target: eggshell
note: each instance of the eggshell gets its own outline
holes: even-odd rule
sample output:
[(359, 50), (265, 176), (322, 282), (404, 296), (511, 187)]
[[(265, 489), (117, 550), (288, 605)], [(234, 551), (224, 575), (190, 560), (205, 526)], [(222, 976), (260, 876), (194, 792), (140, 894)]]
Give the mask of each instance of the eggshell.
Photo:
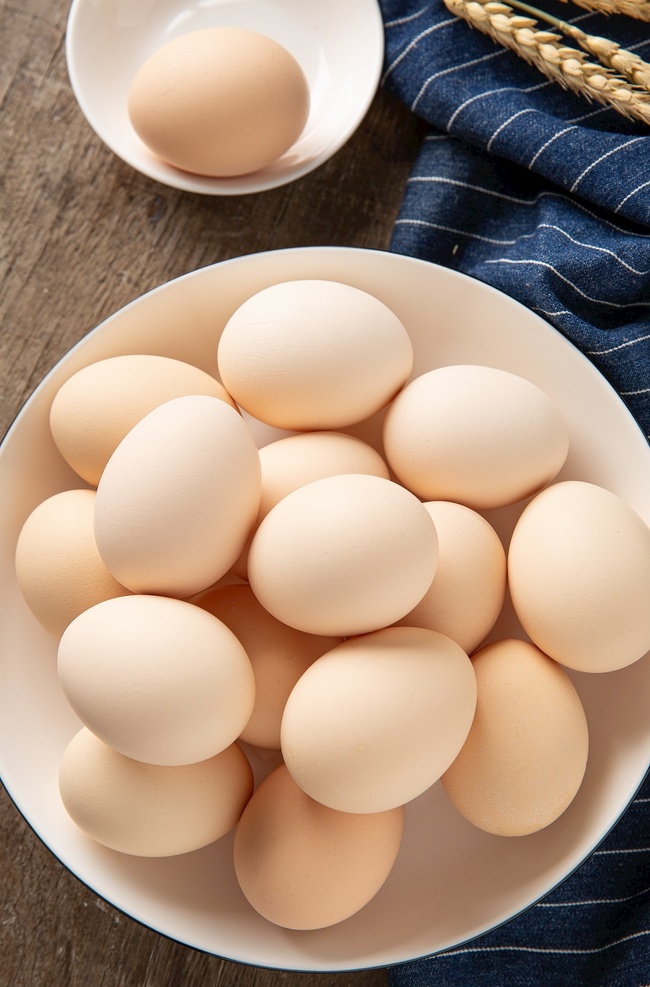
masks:
[(434, 523), (438, 537), (439, 553), (437, 569), (431, 585), (420, 602), (397, 623), (401, 625), (420, 626), (442, 633), (455, 640), (469, 655), (478, 647), (493, 627), (502, 609), (506, 591), (506, 553), (498, 534), (483, 516), (469, 508), (453, 502), (437, 501), (424, 504)]
[(566, 460), (569, 446), (568, 429), (559, 409), (547, 394), (529, 380), (500, 369), (475, 365), (453, 365), (429, 371), (409, 382), (392, 403), (384, 419), (383, 436), (385, 455), (398, 480), (424, 500), (455, 500), (477, 510), (509, 505), (527, 497), (555, 478)]
[(580, 789), (587, 763), (589, 739), (587, 722), (580, 698), (566, 671), (531, 643), (523, 640), (508, 639), (492, 643), (479, 650), (472, 658), (477, 684), (477, 703), (475, 717), (467, 739), (458, 756), (442, 778), (442, 784), (451, 801), (462, 815), (480, 829), (500, 836), (524, 836), (548, 826), (564, 812)]
[(87, 482), (95, 487), (108, 460), (119, 443), (137, 422), (164, 401), (187, 394), (203, 394), (220, 398), (235, 407), (235, 403), (220, 382), (200, 369), (182, 361), (157, 355), (131, 354), (112, 357), (91, 364), (74, 373), (59, 389), (52, 402), (50, 413), (50, 427), (54, 441), (64, 459)]
[(524, 509), (514, 529), (509, 548), (508, 569), (511, 595), (516, 614), (529, 637), (546, 653), (566, 666), (586, 672), (604, 672), (623, 668), (641, 658), (650, 648), (650, 528), (634, 509), (611, 491), (585, 481), (571, 480), (554, 484), (536, 496)]
[(276, 750), (280, 750), (280, 727), (283, 710), (291, 690), (302, 674), (318, 657), (341, 642), (340, 638), (307, 634), (283, 624), (266, 611), (256, 599), (250, 587), (244, 584), (215, 587), (197, 600), (197, 604), (219, 619), (234, 633), (245, 649), (253, 669), (256, 686), (255, 704), (249, 720), (240, 733), (240, 739), (255, 746)]
[(343, 636), (371, 631), (399, 619), (420, 600), (432, 582), (437, 562), (437, 535), (431, 518), (417, 498), (393, 481), (371, 475), (349, 474), (326, 477), (302, 486), (281, 500), (262, 521), (251, 542), (248, 561), (249, 582), (257, 598), (278, 620), (310, 633)]
[(384, 811), (414, 799), (438, 780), (460, 751), (472, 723), (476, 701), (476, 681), (471, 661), (456, 642), (434, 631), (412, 627), (391, 627), (347, 640), (317, 660), (301, 677), (288, 699), (282, 721), (281, 736), (283, 759), (295, 782), (311, 797), (338, 811), (363, 813)]
[(225, 386), (240, 406), (260, 421), (289, 430), (337, 429), (361, 421), (384, 407), (407, 380), (413, 361), (412, 343), (402, 322), (383, 302), (361, 289), (335, 281), (308, 279), (274, 284), (249, 297), (230, 317), (219, 340), (217, 358), (219, 373)]
[(93, 529), (95, 490), (73, 489), (58, 493), (41, 502), (30, 514), (24, 523), (18, 537), (15, 556), (16, 577), (25, 601), (40, 624), (58, 638), (69, 623), (83, 611), (101, 601), (130, 593), (109, 572), (98, 552)]
[(179, 765), (212, 757), (235, 741), (251, 715), (255, 696), (254, 675), (246, 652), (233, 633), (222, 622), (196, 605), (166, 597), (134, 595), (104, 602), (84, 612), (70, 624), (58, 642), (58, 675), (66, 698), (84, 724), (103, 741), (130, 758), (160, 765)]
[(226, 572), (241, 553), (259, 508), (261, 474), (258, 452), (251, 433), (238, 412), (216, 397), (192, 395), (176, 398), (157, 407), (136, 424), (118, 446), (106, 466), (97, 489), (94, 528), (99, 553), (114, 577), (133, 591), (187, 597), (206, 589)]
[[(328, 476), (346, 473), (368, 473), (389, 479), (389, 470), (381, 455), (371, 446), (357, 437), (333, 431), (317, 431), (288, 436), (265, 445), (259, 451), (261, 470), (261, 495), (259, 511), (251, 536), (272, 507), (289, 493), (311, 481)], [(246, 578), (249, 543), (233, 567), (233, 571), (242, 578)]]
[(59, 790), (64, 807), (75, 824), (89, 837), (105, 846), (123, 853), (147, 857), (162, 857), (190, 852), (218, 840), (234, 827), (253, 791), (253, 773), (244, 753), (235, 743), (215, 756), (194, 764), (178, 766), (163, 766), (140, 763), (113, 750), (83, 727), (72, 739), (62, 757), (59, 773)]
[(187, 32), (169, 41), (151, 55), (138, 71), (129, 89), (127, 108), (133, 128), (151, 151), (176, 168), (203, 175), (225, 177), (250, 173), (271, 164), (295, 143), (307, 122), (310, 103), (309, 87), (301, 66), (285, 47), (264, 34), (239, 27), (220, 26)]
[(279, 926), (299, 930), (325, 928), (345, 920), (365, 906), (383, 886), (396, 860), (403, 833), (404, 809), (400, 807), (374, 814), (358, 815), (334, 811), (312, 800), (295, 785), (285, 767), (281, 765), (263, 781), (249, 802), (236, 828), (234, 844), (234, 862), (237, 879), (247, 900), (263, 917)]

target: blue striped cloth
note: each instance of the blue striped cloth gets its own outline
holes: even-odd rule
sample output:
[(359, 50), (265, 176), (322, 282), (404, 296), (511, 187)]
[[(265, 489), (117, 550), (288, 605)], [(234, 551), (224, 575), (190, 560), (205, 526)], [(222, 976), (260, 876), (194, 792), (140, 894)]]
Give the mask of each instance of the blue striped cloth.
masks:
[[(386, 51), (383, 85), (397, 95), (422, 121), (423, 137), (390, 242), (390, 249), (456, 269), (501, 289), (544, 317), (586, 354), (615, 388), (650, 439), (650, 128), (562, 89), (525, 62), (449, 13), (441, 0), (380, 0), (385, 25)], [(387, 971), (391, 987), (622, 987), (650, 987), (650, 779), (606, 841), (576, 873), (540, 903), (502, 927), (464, 946)], [(621, 16), (606, 17), (551, 0), (541, 6), (592, 34), (606, 36), (650, 61), (650, 25)]]

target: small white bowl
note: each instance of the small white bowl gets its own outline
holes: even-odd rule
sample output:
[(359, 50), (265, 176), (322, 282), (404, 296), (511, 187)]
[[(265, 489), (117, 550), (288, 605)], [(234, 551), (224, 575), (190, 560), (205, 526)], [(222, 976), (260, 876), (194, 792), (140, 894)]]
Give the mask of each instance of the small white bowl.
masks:
[[(72, 0), (67, 26), (66, 53), (69, 77), (77, 102), (93, 130), (118, 157), (145, 175), (171, 187), (209, 195), (235, 195), (260, 192), (290, 183), (322, 165), (344, 145), (363, 119), (377, 90), (384, 54), (383, 22), (377, 0), (209, 0)], [(219, 179), (185, 173), (158, 159), (139, 138), (128, 119), (127, 100), (130, 85), (138, 69), (154, 51), (173, 38), (193, 30), (226, 26), (235, 26), (255, 30), (279, 42), (299, 61), (311, 91), (311, 108), (304, 131), (294, 145), (273, 164), (251, 175)]]
[[(56, 644), (29, 613), (15, 580), (14, 555), (18, 533), (29, 512), (48, 495), (80, 484), (56, 450), (49, 429), (49, 408), (56, 390), (80, 367), (109, 356), (130, 352), (153, 353), (184, 359), (215, 375), (217, 339), (228, 318), (249, 295), (273, 283), (300, 277), (341, 280), (374, 294), (395, 311), (411, 334), (415, 355), (414, 375), (447, 363), (484, 363), (527, 376), (556, 400), (569, 425), (572, 446), (561, 478), (579, 478), (606, 486), (627, 501), (650, 523), (650, 450), (640, 429), (611, 387), (586, 358), (546, 322), (501, 292), (459, 273), (404, 256), (357, 248), (313, 247), (249, 255), (197, 270), (150, 291), (112, 315), (77, 344), (51, 371), (23, 408), (0, 449), (0, 776), (23, 816), (60, 861), (101, 897), (150, 928), (194, 948), (256, 966), (326, 972), (388, 966), (465, 943), (518, 914), (570, 874), (599, 844), (633, 797), (646, 772), (650, 753), (650, 721), (647, 710), (650, 687), (650, 655), (619, 671), (600, 674), (570, 673), (584, 705), (590, 728), (590, 755), (584, 782), (574, 801), (556, 822), (529, 837), (496, 837), (474, 828), (455, 811), (438, 783), (407, 805), (405, 837), (393, 872), (372, 901), (348, 920), (318, 931), (296, 932), (274, 926), (252, 910), (237, 886), (232, 860), (232, 833), (202, 850), (172, 858), (140, 858), (111, 851), (86, 839), (65, 813), (57, 789), (58, 766), (63, 750), (80, 725), (63, 696), (56, 673)], [(505, 540), (522, 505), (488, 513)], [(490, 637), (523, 634), (506, 607)], [(258, 779), (274, 765), (278, 755), (250, 751)], [(381, 413), (357, 430), (372, 442)], [(259, 446), (277, 436), (261, 430), (254, 433)]]

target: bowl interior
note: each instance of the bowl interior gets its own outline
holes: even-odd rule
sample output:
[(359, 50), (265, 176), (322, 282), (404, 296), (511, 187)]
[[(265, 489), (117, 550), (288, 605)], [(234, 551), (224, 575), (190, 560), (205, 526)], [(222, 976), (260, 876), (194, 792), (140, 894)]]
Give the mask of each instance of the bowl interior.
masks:
[[(548, 324), (503, 294), (466, 276), (403, 256), (351, 248), (298, 248), (242, 257), (193, 272), (140, 297), (95, 328), (52, 370), (24, 407), (0, 448), (0, 569), (3, 589), (0, 605), (0, 775), (20, 811), (60, 861), (104, 899), (151, 928), (198, 949), (249, 964), (273, 968), (327, 972), (396, 964), (467, 941), (527, 908), (571, 872), (604, 837), (633, 796), (646, 771), (650, 749), (647, 697), (650, 686), (650, 656), (618, 672), (593, 675), (570, 673), (585, 706), (590, 728), (590, 757), (584, 783), (572, 805), (554, 824), (531, 836), (509, 839), (486, 835), (461, 819), (437, 784), (407, 806), (405, 838), (395, 868), (383, 888), (361, 912), (339, 925), (313, 932), (293, 932), (273, 926), (250, 909), (237, 887), (231, 860), (231, 835), (197, 852), (166, 859), (141, 859), (106, 850), (84, 837), (68, 819), (58, 798), (57, 773), (62, 750), (79, 726), (57, 683), (54, 643), (29, 614), (16, 585), (13, 562), (16, 539), (22, 523), (38, 502), (58, 490), (81, 485), (57, 454), (48, 429), (49, 406), (58, 386), (81, 366), (110, 355), (132, 352), (154, 353), (181, 358), (216, 375), (216, 348), (220, 331), (232, 312), (253, 292), (278, 281), (309, 277), (338, 279), (372, 292), (393, 309), (410, 331), (415, 351), (414, 375), (443, 364), (471, 362), (501, 367), (532, 379), (555, 399), (567, 419), (572, 448), (560, 478), (581, 478), (608, 487), (632, 505), (650, 524), (650, 451), (639, 429), (616, 394), (590, 363)], [(521, 505), (486, 514), (506, 541)], [(507, 606), (490, 637), (524, 636)], [(250, 752), (259, 778), (276, 764), (278, 756)], [(381, 414), (353, 430), (377, 444)], [(250, 420), (259, 445), (279, 434)]]
[[(377, 0), (327, 0), (327, 4), (313, 0), (73, 0), (68, 20), (66, 50), (71, 85), (81, 109), (96, 133), (114, 153), (143, 174), (170, 186), (203, 194), (228, 195), (257, 192), (283, 185), (310, 172), (332, 156), (350, 137), (367, 111), (378, 85), (384, 50), (383, 26)], [(138, 69), (157, 48), (178, 35), (203, 28), (233, 26), (259, 31), (282, 44), (299, 61), (311, 90), (311, 109), (304, 131), (295, 144), (274, 163), (251, 175), (220, 179), (189, 174), (169, 166), (150, 152), (134, 131), (127, 113), (128, 90)]]

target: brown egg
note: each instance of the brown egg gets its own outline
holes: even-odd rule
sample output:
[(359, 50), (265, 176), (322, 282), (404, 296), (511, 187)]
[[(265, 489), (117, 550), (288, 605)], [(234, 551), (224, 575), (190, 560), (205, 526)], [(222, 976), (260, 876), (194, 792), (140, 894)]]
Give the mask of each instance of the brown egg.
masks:
[(549, 655), (566, 666), (584, 672), (610, 672), (631, 664), (643, 657), (650, 648), (650, 527), (629, 505), (612, 492), (589, 482), (573, 480), (553, 484), (532, 499), (519, 517), (511, 539), (508, 556), (508, 576), (514, 609), (527, 635)]
[(254, 527), (244, 551), (233, 567), (233, 572), (246, 579), (248, 551), (253, 534), (263, 519), (277, 503), (292, 491), (314, 480), (333, 475), (348, 473), (366, 473), (389, 478), (388, 467), (378, 452), (368, 444), (360, 439), (347, 434), (334, 431), (317, 431), (293, 435), (280, 439), (262, 447), (259, 452), (262, 480), (260, 506)]
[(263, 781), (247, 805), (235, 832), (234, 861), (237, 878), (247, 900), (263, 917), (280, 926), (302, 930), (324, 928), (345, 920), (366, 905), (382, 887), (391, 871), (398, 853), (403, 833), (404, 810), (401, 806), (384, 812), (360, 815), (338, 812), (312, 801), (293, 781), (282, 764)]
[(493, 367), (469, 364), (438, 367), (411, 380), (396, 397), (388, 409), (383, 426), (384, 451), (389, 465), (402, 483), (424, 500), (447, 500), (462, 503), (476, 510), (500, 507), (514, 503), (534, 493), (555, 477), (565, 462), (569, 444), (568, 428), (556, 403), (534, 383), (518, 375)]
[(500, 836), (522, 836), (538, 831), (556, 820), (567, 808), (579, 790), (586, 767), (588, 752), (588, 725), (580, 698), (565, 669), (528, 641), (508, 639), (492, 643), (479, 650), (472, 659), (477, 682), (477, 703), (475, 717), (467, 739), (456, 759), (442, 777), (442, 784), (451, 801), (462, 815), (480, 829)]
[(285, 623), (311, 633), (338, 636), (365, 633), (398, 620), (420, 600), (430, 585), (437, 565), (438, 549), (434, 524), (423, 505), (414, 495), (389, 479), (367, 474), (344, 474), (318, 479), (289, 493), (266, 515), (255, 533), (249, 550), (248, 571), (251, 588), (264, 607)]
[(253, 294), (240, 305), (227, 322), (218, 342), (217, 359), (220, 377), (241, 408), (267, 424), (293, 431), (340, 429), (362, 421), (386, 406), (406, 381), (413, 366), (413, 347), (405, 326), (391, 309), (372, 294), (336, 280), (305, 279), (276, 283)]
[(194, 602), (215, 616), (232, 631), (244, 647), (253, 669), (255, 680), (255, 702), (250, 719), (240, 734), (240, 739), (258, 747), (279, 750), (281, 718), (290, 692), (304, 671), (319, 657), (342, 640), (338, 637), (328, 637), (308, 634), (283, 624), (266, 611), (257, 600), (248, 585), (226, 585), (209, 591)]
[(135, 592), (162, 594), (187, 598), (210, 587), (228, 571), (241, 552), (259, 508), (261, 476), (257, 446), (242, 416), (225, 402), (212, 396), (194, 394), (174, 398), (153, 409), (131, 429), (115, 450), (101, 476), (96, 495), (94, 527), (98, 550), (114, 577)]
[(131, 593), (110, 574), (97, 549), (93, 527), (96, 494), (94, 490), (74, 489), (58, 493), (41, 502), (27, 518), (18, 537), (15, 557), (16, 577), (25, 601), (40, 624), (56, 637), (60, 636), (73, 619), (96, 603)]
[(124, 354), (95, 362), (74, 373), (59, 389), (53, 400), (50, 412), (50, 427), (55, 444), (66, 461), (88, 483), (97, 486), (104, 467), (120, 441), (144, 416), (165, 401), (188, 394), (203, 394), (219, 398), (235, 408), (235, 404), (220, 382), (195, 366), (168, 357), (144, 354)]
[(229, 628), (202, 608), (185, 601), (158, 595), (133, 594), (127, 597), (105, 601), (85, 611), (67, 627), (59, 642), (57, 661), (59, 679), (66, 698), (83, 723), (111, 747), (136, 760), (163, 765), (178, 765), (200, 761), (215, 755), (235, 741), (251, 715), (255, 696), (254, 674), (243, 647)]
[(73, 738), (63, 754), (59, 772), (59, 788), (64, 807), (77, 826), (96, 842), (123, 853), (146, 857), (163, 857), (189, 852), (220, 839), (234, 827), (253, 791), (253, 774), (249, 762), (241, 749), (235, 743), (214, 757), (190, 765), (168, 766), (145, 764), (114, 751), (84, 727)]
[(503, 606), (506, 590), (506, 553), (498, 534), (483, 516), (461, 504), (444, 501), (435, 501), (424, 504), (436, 527), (439, 549), (438, 565), (431, 585), (420, 602), (397, 625), (426, 627), (452, 637), (469, 655), (478, 647), (493, 627)]
[(128, 111), (133, 127), (150, 150), (170, 164), (186, 171), (203, 175), (226, 177), (250, 173), (270, 164), (291, 147), (302, 132), (308, 117), (310, 97), (307, 81), (299, 64), (286, 48), (266, 35), (239, 27), (216, 27), (188, 32), (172, 39), (152, 54), (139, 70), (131, 85), (128, 98)]
[(318, 659), (301, 677), (287, 701), (281, 728), (282, 751), (286, 765), (296, 783), (313, 798), (338, 811), (361, 813), (383, 811), (409, 802), (435, 783), (456, 757), (468, 735), (476, 706), (476, 681), (471, 661), (456, 642), (434, 631), (413, 627), (386, 627), (372, 633), (350, 638)]

